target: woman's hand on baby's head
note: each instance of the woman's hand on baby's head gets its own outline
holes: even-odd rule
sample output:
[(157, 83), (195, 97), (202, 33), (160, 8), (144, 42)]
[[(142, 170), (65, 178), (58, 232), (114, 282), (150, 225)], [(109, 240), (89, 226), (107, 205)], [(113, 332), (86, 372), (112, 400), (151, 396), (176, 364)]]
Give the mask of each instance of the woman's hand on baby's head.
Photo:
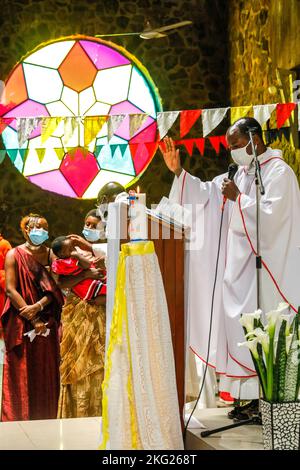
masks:
[(93, 262), (96, 267), (96, 268), (101, 269), (105, 269), (105, 257), (96, 257)]

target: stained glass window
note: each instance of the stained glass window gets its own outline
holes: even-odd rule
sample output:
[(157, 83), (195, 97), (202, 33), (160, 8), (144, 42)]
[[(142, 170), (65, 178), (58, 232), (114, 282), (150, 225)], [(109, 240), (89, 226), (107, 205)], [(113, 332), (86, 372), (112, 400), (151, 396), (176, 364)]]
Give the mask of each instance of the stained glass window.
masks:
[[(155, 153), (156, 121), (157, 112), (161, 110), (160, 98), (150, 75), (137, 59), (120, 46), (99, 39), (80, 36), (74, 36), (43, 44), (23, 58), (21, 62), (14, 68), (6, 82), (5, 92), (1, 102), (4, 106), (3, 117), (13, 118), (2, 134), (3, 141), (8, 154), (16, 167), (28, 180), (44, 189), (74, 198), (95, 198), (103, 185), (110, 181), (117, 181), (126, 187), (131, 185), (146, 169)], [(63, 117), (79, 117), (78, 129), (68, 143), (68, 149), (64, 140), (64, 125), (63, 120), (44, 143), (41, 138), (41, 125), (35, 128), (24, 144), (20, 148), (17, 132), (17, 118), (42, 116)], [(83, 116), (94, 116), (145, 113), (148, 117), (137, 131), (131, 136), (128, 115), (109, 140), (107, 122), (85, 149)]]

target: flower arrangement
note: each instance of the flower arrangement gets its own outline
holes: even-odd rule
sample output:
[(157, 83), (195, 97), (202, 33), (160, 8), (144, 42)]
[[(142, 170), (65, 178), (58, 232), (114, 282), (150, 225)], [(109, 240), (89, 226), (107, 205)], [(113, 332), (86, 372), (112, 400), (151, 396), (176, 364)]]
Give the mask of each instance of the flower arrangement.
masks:
[(249, 348), (261, 386), (263, 397), (266, 401), (273, 403), (293, 402), (298, 400), (300, 384), (300, 332), (299, 319), (300, 307), (297, 315), (286, 313), (289, 309), (289, 305), (285, 303), (279, 303), (277, 310), (268, 312), (265, 316), (266, 320), (265, 325), (263, 323), (263, 313), (260, 309), (252, 313), (245, 313), (241, 316), (240, 321), (245, 333), (246, 342), (238, 344), (241, 346), (245, 346)]

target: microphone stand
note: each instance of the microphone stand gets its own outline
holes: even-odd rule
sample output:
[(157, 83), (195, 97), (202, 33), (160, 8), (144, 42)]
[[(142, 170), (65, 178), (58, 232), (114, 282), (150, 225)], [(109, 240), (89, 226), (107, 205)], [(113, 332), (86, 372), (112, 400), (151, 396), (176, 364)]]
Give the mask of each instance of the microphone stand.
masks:
[(261, 277), (262, 261), (260, 251), (260, 204), (261, 196), (265, 194), (265, 191), (261, 175), (261, 168), (259, 160), (257, 155), (256, 148), (253, 141), (253, 133), (256, 129), (250, 128), (248, 130), (252, 149), (252, 153), (254, 157), (255, 173), (256, 195), (256, 239), (257, 243), (256, 248), (256, 266), (257, 288), (257, 309), (261, 309)]
[[(257, 129), (253, 128), (249, 128), (248, 131), (250, 139), (252, 150), (253, 160), (255, 167), (256, 200), (256, 267), (257, 289), (257, 309), (261, 309), (261, 278), (262, 260), (260, 252), (260, 204), (261, 196), (265, 194), (264, 186), (262, 180), (260, 163), (258, 159), (256, 148), (253, 141), (253, 135)], [(258, 413), (250, 418), (240, 422), (206, 431), (200, 433), (201, 437), (207, 437), (213, 434), (244, 425), (249, 424), (262, 424), (260, 414)]]

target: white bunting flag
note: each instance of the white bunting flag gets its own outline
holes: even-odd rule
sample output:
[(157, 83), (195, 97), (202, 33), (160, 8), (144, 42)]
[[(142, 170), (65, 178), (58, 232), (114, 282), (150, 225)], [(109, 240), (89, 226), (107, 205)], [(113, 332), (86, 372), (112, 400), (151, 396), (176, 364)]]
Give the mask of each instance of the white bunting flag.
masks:
[(107, 129), (108, 135), (107, 133), (108, 142), (110, 141), (113, 136), (119, 128), (124, 120), (126, 116), (125, 114), (121, 114), (119, 115), (110, 115), (107, 122)]
[(225, 117), (227, 112), (229, 109), (229, 107), (225, 108), (207, 109), (202, 109), (202, 113), (203, 133), (203, 137), (205, 137), (211, 133), (222, 121)]
[(260, 124), (262, 127), (270, 118), (272, 113), (276, 108), (277, 104), (267, 104), (265, 105), (254, 105), (253, 107), (254, 113), (254, 117)]
[(147, 120), (148, 116), (147, 114), (143, 114), (139, 113), (140, 114), (132, 114), (128, 117), (130, 118), (129, 123), (129, 133), (131, 139), (135, 134), (142, 126), (145, 122)]
[(66, 146), (73, 135), (76, 129), (78, 128), (79, 124), (79, 118), (75, 117), (64, 117), (64, 129), (63, 144)]
[(36, 118), (17, 118), (16, 122), (18, 138), (19, 147), (22, 147), (28, 139), (33, 131), (35, 129), (38, 127), (41, 121), (41, 118), (34, 117)]
[(176, 120), (180, 112), (178, 111), (171, 111), (169, 112), (158, 112), (157, 115), (157, 122), (159, 133), (160, 139), (163, 139), (171, 128)]

